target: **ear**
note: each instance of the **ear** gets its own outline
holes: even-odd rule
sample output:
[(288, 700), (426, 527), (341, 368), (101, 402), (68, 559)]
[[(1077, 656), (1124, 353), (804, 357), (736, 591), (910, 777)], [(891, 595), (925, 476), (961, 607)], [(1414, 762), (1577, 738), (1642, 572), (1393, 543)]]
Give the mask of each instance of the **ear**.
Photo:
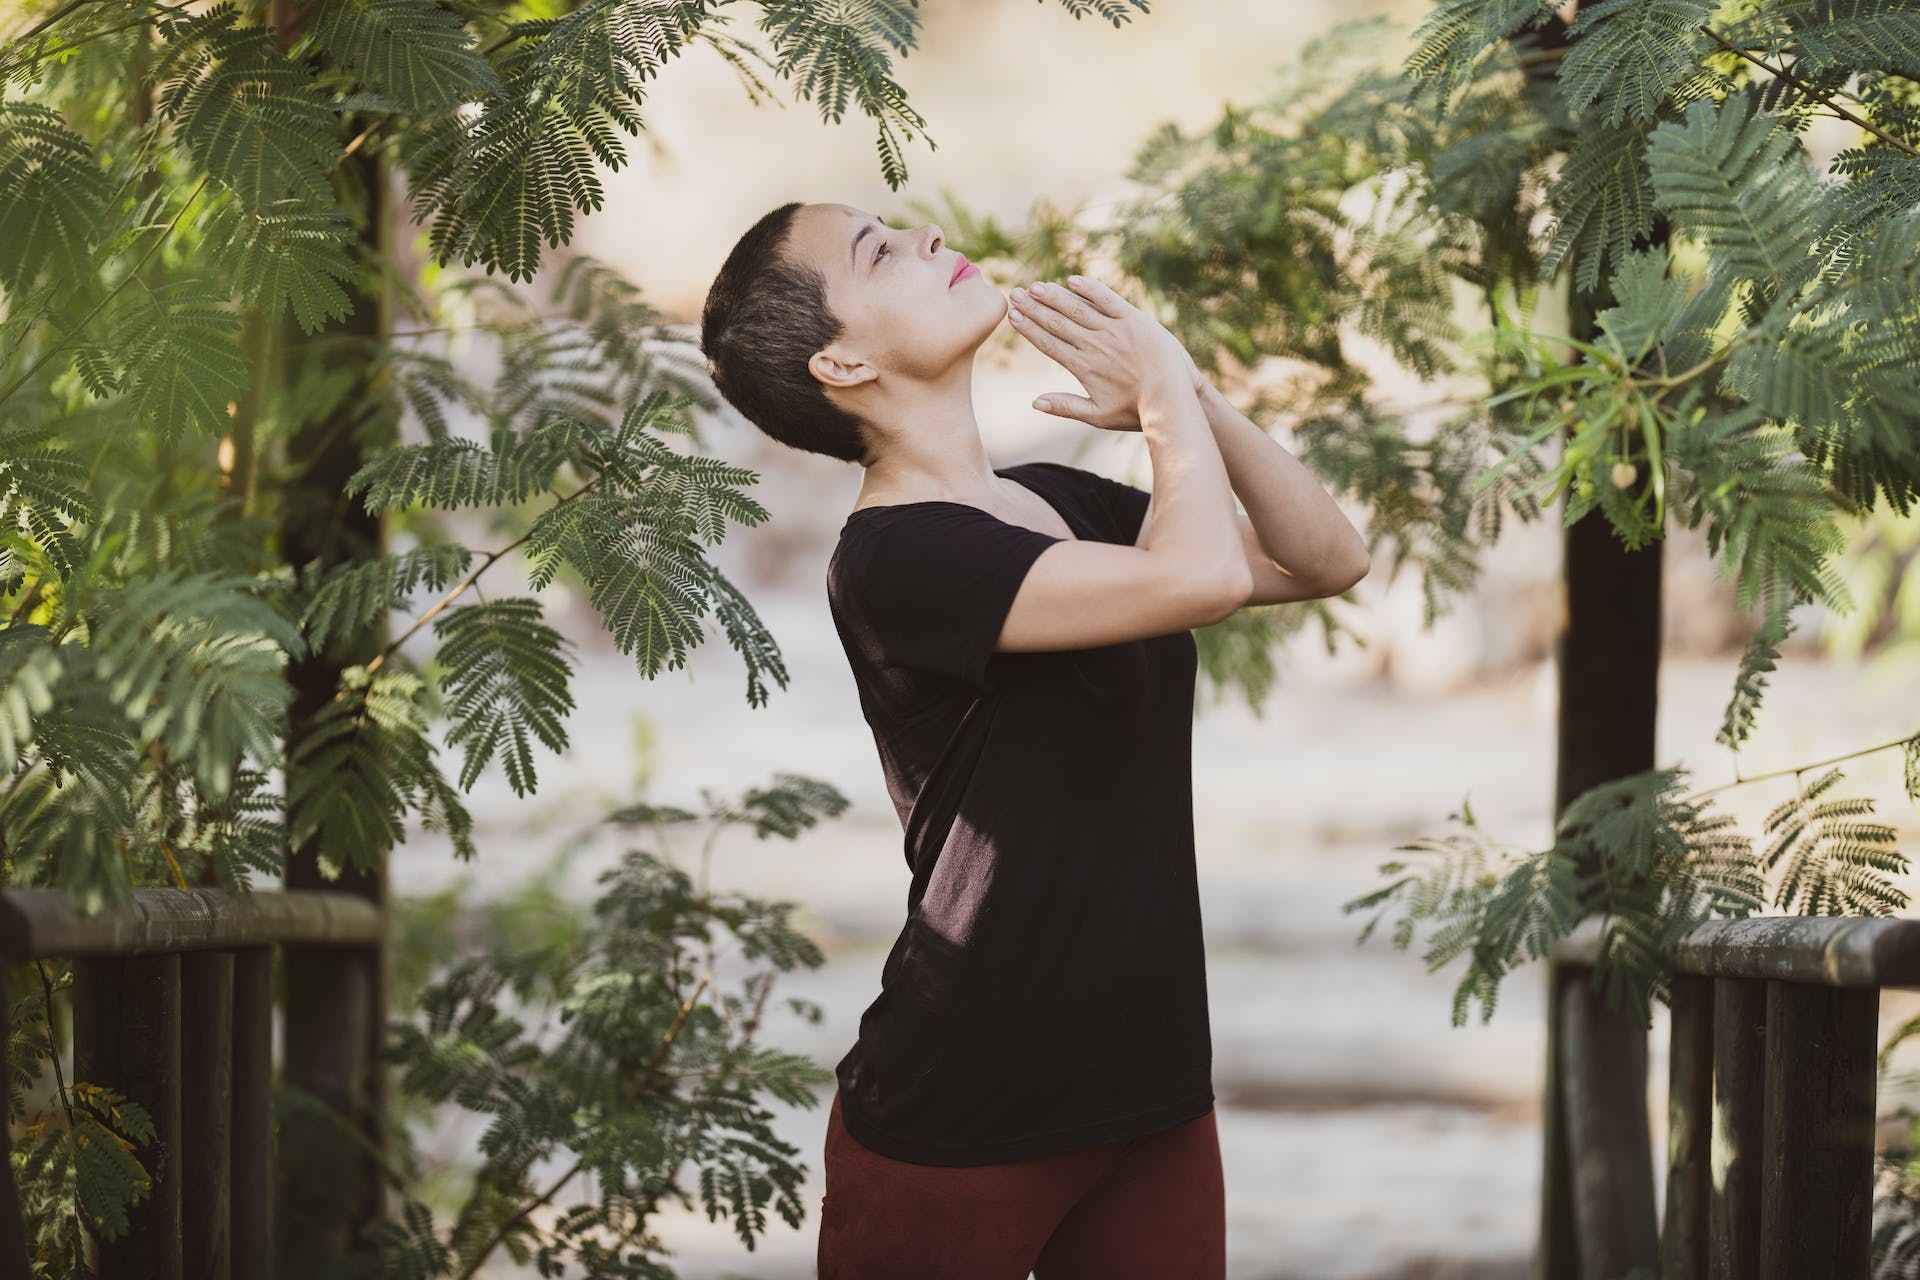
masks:
[(877, 377), (877, 371), (864, 361), (843, 359), (826, 350), (815, 352), (809, 359), (808, 368), (816, 378), (827, 385), (839, 388), (849, 388), (871, 380)]

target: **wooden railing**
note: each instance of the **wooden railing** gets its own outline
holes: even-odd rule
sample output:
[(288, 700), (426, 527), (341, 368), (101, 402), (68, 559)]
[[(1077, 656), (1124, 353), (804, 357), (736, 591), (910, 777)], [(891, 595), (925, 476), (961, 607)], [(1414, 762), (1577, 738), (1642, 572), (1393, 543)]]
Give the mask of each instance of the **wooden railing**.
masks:
[[(1776, 916), (1704, 923), (1688, 935), (1673, 951), (1666, 1196), (1658, 1251), (1661, 1280), (1867, 1280), (1870, 1264), (1879, 989), (1920, 986), (1920, 920)], [(1573, 1231), (1607, 1230), (1604, 1183), (1626, 1181), (1583, 1149), (1583, 1125), (1565, 1123), (1565, 1159), (1548, 1159), (1546, 1202), (1573, 1205)], [(1550, 980), (1561, 994), (1582, 988), (1598, 958), (1604, 920), (1585, 920), (1554, 948)], [(1575, 1280), (1563, 1260), (1591, 1256), (1583, 1240), (1555, 1239), (1555, 1215), (1544, 1215), (1540, 1257)], [(1567, 1045), (1565, 1062), (1550, 1065), (1549, 1080), (1577, 1067), (1578, 1045)]]
[[(130, 1231), (99, 1248), (99, 1280), (176, 1280), (185, 1275), (266, 1280), (275, 1274), (273, 1098), (273, 946), (337, 950), (339, 963), (328, 967), (330, 989), (300, 1015), (324, 1020), (343, 1049), (338, 1080), (318, 1080), (322, 1100), (350, 1115), (368, 1065), (359, 1047), (369, 1044), (384, 923), (377, 907), (352, 894), (327, 891), (231, 893), (156, 889), (136, 891), (131, 905), (85, 918), (62, 892), (31, 890), (0, 891), (0, 963), (62, 958), (74, 960), (74, 1078), (113, 1088), (150, 1111), (157, 1141), (139, 1153), (153, 1180), (150, 1194), (132, 1209)], [(0, 1277), (25, 1273), (26, 1247), (16, 1189), (12, 1184), (5, 1122), (0, 1119)], [(6, 1003), (0, 1000), (0, 1045), (6, 1041)]]

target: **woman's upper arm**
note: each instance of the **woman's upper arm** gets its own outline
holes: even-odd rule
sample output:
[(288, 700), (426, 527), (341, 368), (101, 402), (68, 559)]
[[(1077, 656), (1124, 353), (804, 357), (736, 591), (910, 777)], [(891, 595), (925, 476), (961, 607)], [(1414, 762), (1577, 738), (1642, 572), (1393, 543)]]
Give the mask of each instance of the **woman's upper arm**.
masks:
[(1060, 540), (1043, 550), (1030, 564), (1008, 610), (995, 647), (1001, 651), (1033, 651), (1097, 647), (1192, 629), (1219, 621), (1246, 601), (1231, 583), (1165, 563), (1163, 559), (1142, 547), (1085, 540)]

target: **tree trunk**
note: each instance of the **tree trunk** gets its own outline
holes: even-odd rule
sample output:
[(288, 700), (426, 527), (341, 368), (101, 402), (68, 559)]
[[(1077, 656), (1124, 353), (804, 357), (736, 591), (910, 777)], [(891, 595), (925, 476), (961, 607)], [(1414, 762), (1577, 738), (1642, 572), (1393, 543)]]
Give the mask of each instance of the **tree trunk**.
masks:
[[(1640, 1266), (1657, 1275), (1658, 1239), (1647, 1093), (1647, 1031), (1573, 985), (1586, 983), (1585, 974), (1556, 972), (1549, 961), (1540, 1244), (1534, 1263), (1538, 1280), (1615, 1280)], [(1554, 812), (1557, 819), (1578, 796), (1595, 786), (1654, 767), (1661, 624), (1663, 538), (1628, 552), (1597, 507), (1565, 530), (1563, 545), (1564, 618), (1555, 646), (1558, 686)], [(1596, 316), (1614, 301), (1604, 280), (1597, 293), (1569, 297), (1569, 334), (1587, 342), (1597, 336)], [(1567, 24), (1556, 19), (1528, 40), (1543, 50), (1567, 45)], [(1665, 243), (1667, 226), (1658, 220), (1645, 244)], [(1532, 74), (1552, 75), (1558, 62), (1536, 66)], [(1575, 279), (1579, 264), (1571, 259), (1564, 269)], [(1641, 466), (1640, 484), (1651, 483), (1649, 468)]]
[[(287, 1084), (328, 1107), (332, 1117), (295, 1105), (285, 1115), (280, 1144), (278, 1203), (280, 1278), (363, 1273), (369, 1263), (353, 1259), (362, 1226), (383, 1214), (384, 1092), (378, 1058), (387, 1011), (384, 954), (288, 947), (282, 963), (286, 1017), (282, 1077)], [(320, 570), (383, 553), (382, 522), (344, 492), (347, 479), (364, 463), (370, 445), (392, 438), (398, 414), (373, 379), (376, 348), (368, 341), (303, 342), (283, 330), (282, 359), (357, 366), (354, 389), (331, 411), (300, 426), (287, 443), (280, 529), (282, 558), (297, 569), (317, 559)], [(369, 660), (385, 642), (383, 624), (288, 667), (295, 698), (289, 712), (293, 736), (335, 695), (344, 666)], [(387, 896), (385, 865), (360, 870), (349, 865), (361, 852), (308, 846), (290, 850), (284, 879), (288, 889), (343, 888), (384, 906)], [(335, 174), (343, 207), (359, 212), (363, 249), (376, 259), (382, 252), (388, 195), (385, 168), (364, 150), (342, 162)], [(353, 312), (321, 335), (376, 339), (386, 330), (383, 298), (376, 283), (364, 283), (352, 292)], [(298, 0), (274, 0), (275, 29), (285, 35), (300, 18)], [(322, 857), (341, 870), (337, 880), (326, 877)], [(284, 390), (289, 364), (277, 364)]]

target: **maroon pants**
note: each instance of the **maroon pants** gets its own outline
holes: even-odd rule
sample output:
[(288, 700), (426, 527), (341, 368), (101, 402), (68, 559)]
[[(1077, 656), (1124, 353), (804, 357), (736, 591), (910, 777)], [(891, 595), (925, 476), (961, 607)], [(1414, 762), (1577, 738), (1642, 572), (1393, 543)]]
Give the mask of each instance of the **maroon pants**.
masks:
[(1027, 1280), (1030, 1273), (1038, 1280), (1225, 1280), (1225, 1223), (1223, 1174), (1213, 1111), (1162, 1132), (1049, 1156), (973, 1167), (930, 1166), (893, 1160), (862, 1146), (845, 1130), (837, 1089), (828, 1118), (824, 1163), (827, 1188), (821, 1207), (817, 1280)]

